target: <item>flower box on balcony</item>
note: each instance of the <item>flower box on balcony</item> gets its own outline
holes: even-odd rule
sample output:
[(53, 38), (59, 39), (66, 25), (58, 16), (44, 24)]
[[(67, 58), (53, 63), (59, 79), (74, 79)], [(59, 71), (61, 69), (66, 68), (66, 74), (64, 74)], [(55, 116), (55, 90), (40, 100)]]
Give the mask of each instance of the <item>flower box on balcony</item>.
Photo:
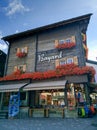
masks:
[(24, 52), (19, 52), (15, 55), (20, 58), (27, 56), (26, 55), (28, 54)]
[(72, 42), (70, 43), (62, 43), (64, 44), (57, 43), (59, 44), (55, 47), (58, 49), (65, 49), (74, 47), (76, 44)]

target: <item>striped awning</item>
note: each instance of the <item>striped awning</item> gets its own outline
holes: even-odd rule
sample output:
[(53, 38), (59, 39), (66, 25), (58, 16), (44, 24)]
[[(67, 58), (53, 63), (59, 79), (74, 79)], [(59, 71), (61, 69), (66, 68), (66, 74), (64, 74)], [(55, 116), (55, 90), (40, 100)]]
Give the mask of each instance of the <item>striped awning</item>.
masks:
[(65, 83), (66, 85), (67, 80), (62, 80), (60, 81), (51, 81), (41, 82), (33, 83), (29, 84), (23, 88), (23, 91), (38, 90), (42, 90), (55, 89), (64, 89), (65, 87)]
[(19, 91), (19, 89), (23, 87), (28, 83), (17, 83), (19, 84), (13, 83), (15, 84), (7, 84), (1, 85), (0, 83), (0, 92), (15, 92)]

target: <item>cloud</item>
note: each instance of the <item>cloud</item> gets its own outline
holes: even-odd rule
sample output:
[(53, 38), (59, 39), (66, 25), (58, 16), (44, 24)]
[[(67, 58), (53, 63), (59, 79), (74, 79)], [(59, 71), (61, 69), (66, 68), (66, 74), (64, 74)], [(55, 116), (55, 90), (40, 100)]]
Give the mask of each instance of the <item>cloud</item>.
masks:
[(3, 36), (2, 35), (2, 31), (0, 31), (0, 40)]
[(0, 31), (0, 50), (4, 51), (6, 54), (8, 50), (8, 45), (5, 44), (3, 40), (1, 40), (2, 36), (3, 38), (2, 31)]
[(19, 30), (16, 30), (15, 33), (19, 33)]
[(26, 7), (22, 4), (21, 0), (13, 0), (13, 1), (9, 3), (8, 7), (5, 8), (6, 12), (7, 12), (6, 15), (10, 16), (16, 13), (18, 13), (29, 12), (30, 10), (30, 9)]
[(0, 42), (0, 50), (4, 51), (6, 54), (8, 50), (8, 45), (7, 45), (1, 41)]
[(97, 40), (93, 40), (95, 41), (91, 41), (88, 46), (89, 50), (89, 56), (88, 56), (90, 60), (92, 60), (97, 61), (96, 56), (97, 58)]

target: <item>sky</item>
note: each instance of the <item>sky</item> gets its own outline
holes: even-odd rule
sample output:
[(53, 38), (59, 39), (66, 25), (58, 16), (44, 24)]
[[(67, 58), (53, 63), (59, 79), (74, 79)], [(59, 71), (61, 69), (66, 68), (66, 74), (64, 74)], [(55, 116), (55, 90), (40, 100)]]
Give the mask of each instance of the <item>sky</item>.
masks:
[[(87, 44), (89, 51), (89, 55), (88, 59), (91, 60), (97, 61), (97, 19), (97, 0), (0, 0), (0, 39), (3, 37), (17, 33), (29, 30), (35, 28), (47, 25), (61, 21), (73, 18), (87, 14), (91, 13), (94, 15), (92, 15), (88, 26), (87, 33)], [(0, 40), (0, 49), (7, 53), (8, 47), (3, 40)]]

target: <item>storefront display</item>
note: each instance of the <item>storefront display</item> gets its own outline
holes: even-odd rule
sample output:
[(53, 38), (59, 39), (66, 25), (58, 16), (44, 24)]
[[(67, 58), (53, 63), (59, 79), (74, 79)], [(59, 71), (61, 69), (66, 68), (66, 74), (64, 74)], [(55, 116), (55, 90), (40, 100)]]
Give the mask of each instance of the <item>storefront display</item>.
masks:
[(64, 90), (47, 90), (49, 91), (44, 91), (41, 93), (40, 94), (40, 100), (39, 98), (40, 102), (39, 101), (40, 105), (45, 106), (49, 108), (50, 107), (58, 107), (65, 106), (64, 97), (64, 93), (65, 95)]

